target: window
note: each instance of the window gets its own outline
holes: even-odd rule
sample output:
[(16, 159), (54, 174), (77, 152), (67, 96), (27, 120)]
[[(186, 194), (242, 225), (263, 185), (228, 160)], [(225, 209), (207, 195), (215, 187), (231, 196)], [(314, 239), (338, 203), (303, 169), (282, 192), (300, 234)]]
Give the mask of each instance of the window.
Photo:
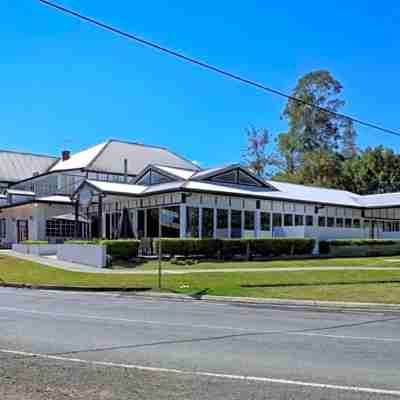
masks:
[(284, 226), (293, 226), (293, 215), (291, 214), (284, 214)]
[(6, 219), (2, 218), (4, 219), (0, 219), (0, 239), (5, 239), (6, 237)]
[(231, 210), (231, 237), (234, 238), (241, 238), (242, 236), (242, 212), (238, 210)]
[(260, 215), (261, 222), (260, 220), (261, 226), (261, 230), (264, 231), (270, 231), (271, 227), (270, 226), (270, 222), (271, 214), (266, 212), (261, 212), (261, 217)]
[(255, 227), (255, 212), (253, 211), (244, 211), (245, 219), (244, 225), (245, 223), (244, 229), (246, 230), (250, 230), (254, 231)]
[(304, 216), (302, 215), (295, 215), (295, 226), (303, 226), (304, 224)]
[(273, 217), (272, 223), (273, 227), (281, 227), (282, 225), (282, 214), (280, 214), (274, 213), (272, 219)]
[(228, 183), (236, 183), (236, 178), (237, 178), (236, 174), (236, 170), (232, 170), (223, 174), (218, 175), (210, 179), (210, 180), (219, 182)]
[(319, 216), (318, 219), (318, 226), (321, 227), (325, 227), (326, 225), (326, 218), (323, 216)]
[(211, 208), (203, 208), (202, 219), (202, 237), (205, 238), (212, 238), (214, 234), (213, 228), (214, 224), (214, 210)]
[[(46, 220), (46, 236), (50, 238), (50, 237), (54, 237), (71, 238), (75, 237), (75, 221), (67, 220), (59, 220), (53, 219), (55, 220)], [(77, 234), (81, 237), (82, 231), (82, 223), (78, 223), (78, 230)]]
[(345, 228), (352, 228), (352, 220), (350, 218), (346, 218), (345, 221)]
[(224, 209), (217, 209), (217, 237), (228, 237), (228, 210)]
[(343, 227), (343, 218), (336, 218), (336, 227)]
[(334, 218), (332, 217), (328, 217), (327, 220), (327, 227), (334, 227)]
[(199, 208), (189, 207), (186, 208), (187, 217), (186, 236), (190, 238), (198, 238), (199, 236)]
[(158, 208), (155, 208), (151, 209), (147, 209), (146, 211), (147, 231), (147, 237), (151, 238), (158, 237), (159, 237), (159, 210)]
[(161, 237), (172, 238), (180, 238), (180, 209), (177, 205), (173, 207), (169, 207), (161, 208), (160, 213)]
[(368, 229), (370, 226), (370, 221), (368, 220), (364, 220), (364, 229)]
[(311, 215), (306, 215), (306, 226), (313, 226), (314, 224), (313, 220), (313, 216)]
[(146, 186), (159, 184), (169, 182), (171, 181), (171, 179), (165, 176), (154, 171), (150, 170), (137, 182), (137, 184), (142, 185), (146, 185)]
[(260, 186), (260, 184), (254, 179), (250, 176), (241, 171), (239, 171), (238, 179), (238, 183), (241, 185), (258, 186)]
[(354, 229), (355, 228), (359, 229), (361, 226), (360, 220), (359, 219), (354, 219), (353, 222)]

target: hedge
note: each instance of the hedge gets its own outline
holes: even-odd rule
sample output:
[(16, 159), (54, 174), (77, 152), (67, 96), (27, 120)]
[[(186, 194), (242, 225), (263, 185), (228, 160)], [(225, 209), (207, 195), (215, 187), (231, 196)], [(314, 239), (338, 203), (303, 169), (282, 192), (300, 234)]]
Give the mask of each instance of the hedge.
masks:
[(342, 256), (352, 256), (356, 257), (361, 256), (387, 256), (400, 254), (400, 240), (370, 239), (355, 239), (351, 240), (342, 240), (320, 241), (319, 244), (319, 253), (323, 255)]
[[(289, 255), (311, 255), (316, 241), (312, 239), (297, 239), (283, 238), (281, 239), (162, 239), (162, 253), (173, 256), (177, 255), (188, 256), (200, 255), (209, 258), (217, 258), (230, 259), (236, 256), (246, 256), (251, 257), (256, 255), (266, 257)], [(154, 251), (158, 254), (160, 238), (154, 241)]]
[(46, 245), (50, 243), (48, 241), (40, 240), (25, 240), (27, 241), (22, 241), (21, 244), (28, 245), (37, 245), (46, 244)]
[(94, 240), (90, 241), (80, 240), (73, 240), (65, 242), (68, 244), (93, 245), (105, 245), (107, 249), (107, 255), (117, 259), (128, 259), (132, 258), (137, 257), (140, 241), (138, 240)]

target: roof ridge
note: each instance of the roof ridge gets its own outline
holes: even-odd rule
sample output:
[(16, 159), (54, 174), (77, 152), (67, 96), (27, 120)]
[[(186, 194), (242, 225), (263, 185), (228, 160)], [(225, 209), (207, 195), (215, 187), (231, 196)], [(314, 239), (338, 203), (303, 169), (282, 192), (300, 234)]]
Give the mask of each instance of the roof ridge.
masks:
[(270, 182), (273, 186), (273, 183), (281, 183), (290, 185), (299, 186), (310, 188), (321, 189), (328, 190), (332, 190), (344, 192), (358, 196), (362, 196), (358, 194), (353, 192), (347, 191), (349, 190), (341, 189), (331, 188), (319, 186), (308, 185), (297, 183), (288, 182), (282, 181), (271, 180), (267, 180), (267, 182)]

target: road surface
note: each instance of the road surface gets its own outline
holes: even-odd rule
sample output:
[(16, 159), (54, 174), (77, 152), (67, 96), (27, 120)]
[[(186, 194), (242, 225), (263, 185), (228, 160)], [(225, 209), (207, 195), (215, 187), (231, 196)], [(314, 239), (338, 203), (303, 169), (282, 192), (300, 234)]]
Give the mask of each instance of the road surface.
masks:
[(0, 396), (1, 400), (84, 399), (348, 399), (385, 399), (400, 398), (400, 313), (331, 312), (314, 309), (289, 309), (263, 305), (247, 305), (137, 298), (127, 295), (70, 293), (0, 288)]

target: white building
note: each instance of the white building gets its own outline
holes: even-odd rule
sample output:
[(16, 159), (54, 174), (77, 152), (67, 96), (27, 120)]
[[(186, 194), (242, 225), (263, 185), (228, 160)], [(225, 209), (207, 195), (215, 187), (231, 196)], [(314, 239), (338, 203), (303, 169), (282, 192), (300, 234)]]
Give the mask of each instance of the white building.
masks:
[[(7, 181), (7, 186), (0, 198), (0, 239), (5, 245), (28, 239), (37, 240), (102, 237), (108, 238), (131, 237), (257, 238), (266, 237), (313, 237), (319, 239), (354, 238), (400, 238), (400, 193), (361, 196), (351, 192), (262, 180), (240, 165), (232, 165), (219, 168), (201, 169), (195, 164), (163, 148), (111, 140), (71, 156), (64, 151), (61, 159), (48, 158), (41, 169), (32, 167), (29, 175), (17, 180), (13, 175), (18, 176), (19, 168), (16, 163), (0, 157), (0, 180)], [(25, 176), (30, 171), (25, 165)]]

